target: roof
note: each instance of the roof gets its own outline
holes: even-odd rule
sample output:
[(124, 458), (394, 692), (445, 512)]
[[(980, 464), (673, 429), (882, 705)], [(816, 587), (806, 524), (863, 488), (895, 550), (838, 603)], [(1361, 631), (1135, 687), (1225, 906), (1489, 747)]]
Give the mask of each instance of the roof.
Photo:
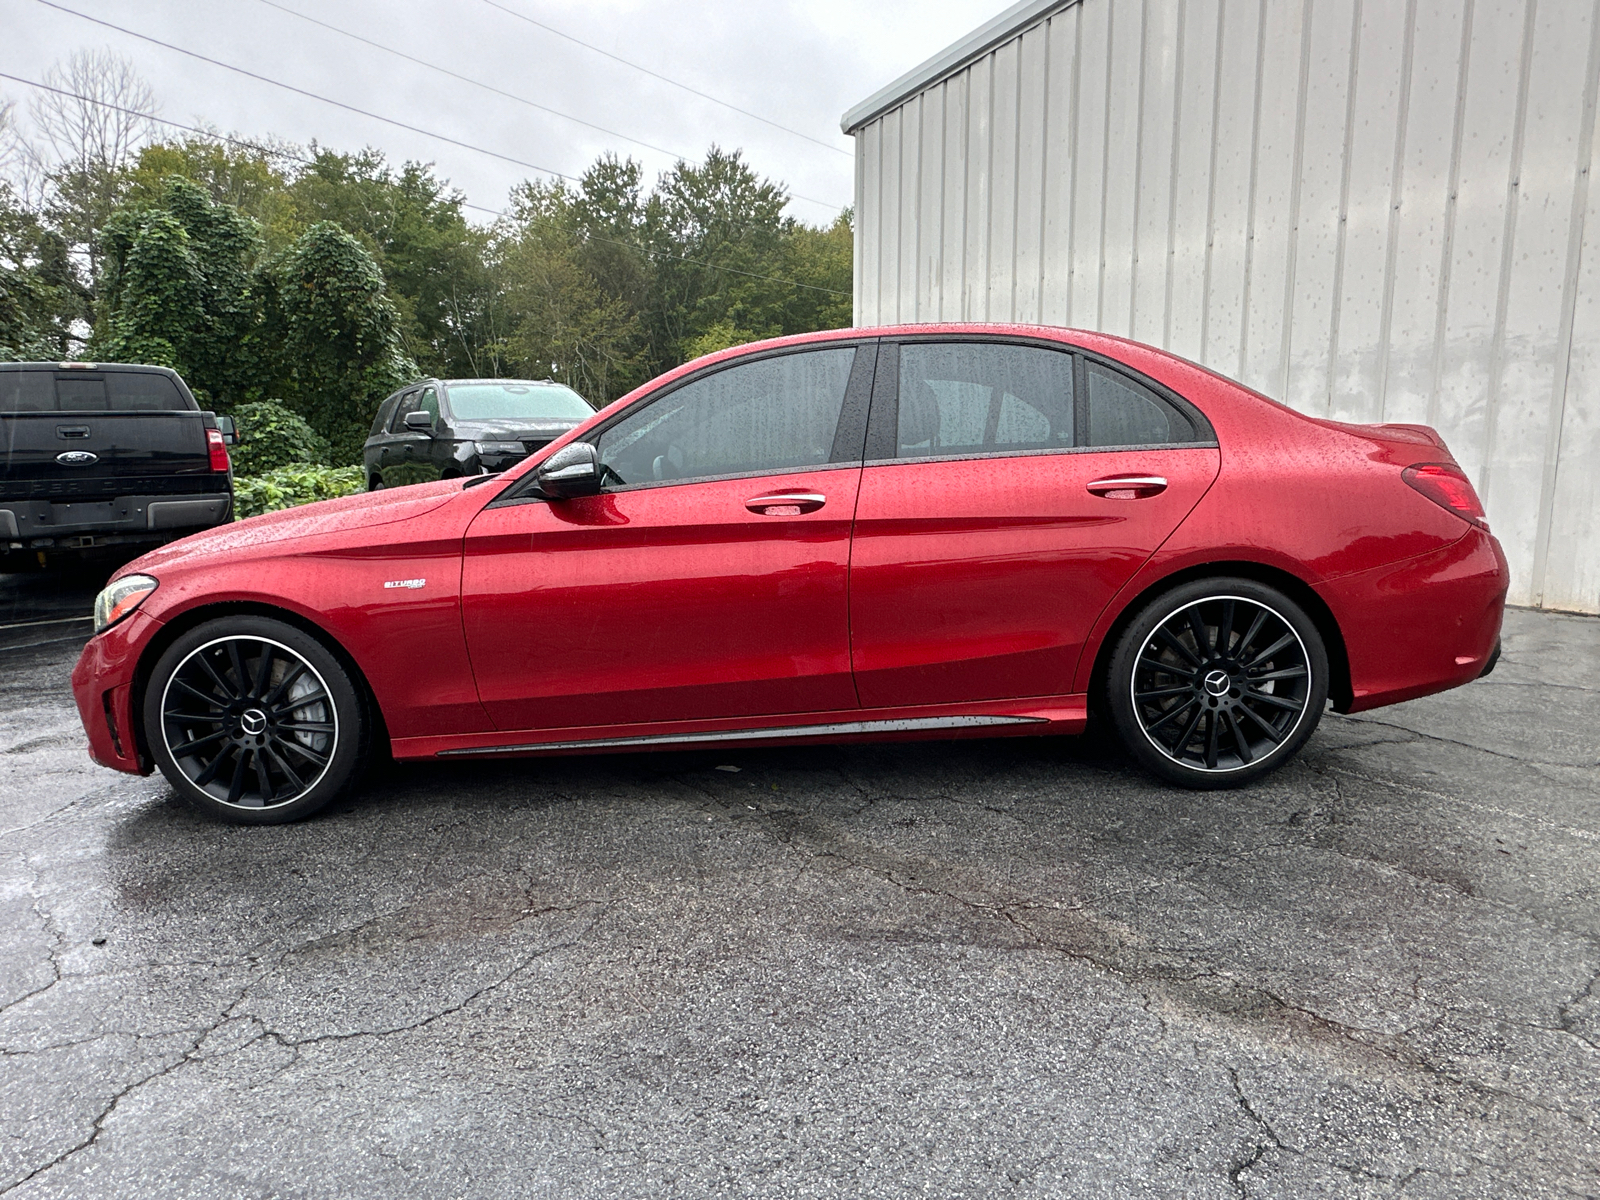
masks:
[(177, 378), (177, 373), (171, 368), (148, 364), (105, 362), (26, 361), (22, 362), (0, 362), (0, 371), (21, 370), (82, 370), (96, 372), (112, 369), (123, 372), (134, 372), (157, 373)]
[(862, 126), (916, 94), (928, 86), (1016, 35), (1045, 17), (1078, 0), (1020, 0), (962, 40), (936, 55), (850, 109), (841, 117), (841, 129), (851, 135)]

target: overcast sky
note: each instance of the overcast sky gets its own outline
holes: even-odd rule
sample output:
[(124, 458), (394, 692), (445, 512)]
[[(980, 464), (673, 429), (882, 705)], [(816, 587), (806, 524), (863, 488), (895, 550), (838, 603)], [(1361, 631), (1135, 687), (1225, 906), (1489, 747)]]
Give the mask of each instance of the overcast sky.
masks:
[[(841, 112), (971, 31), (1005, 7), (1005, 0), (876, 0), (870, 6), (841, 0), (492, 0), (270, 0), (175, 0), (57, 0), (66, 7), (378, 114), (573, 176), (605, 150), (632, 155), (644, 162), (649, 180), (680, 156), (698, 160), (709, 144), (742, 148), (755, 169), (789, 185), (792, 216), (823, 224), (852, 199), (851, 141), (838, 130)], [(527, 169), (299, 96), (28, 0), (0, 0), (0, 72), (38, 80), (52, 63), (80, 47), (107, 47), (131, 59), (156, 92), (161, 116), (252, 137), (270, 134), (340, 149), (379, 146), (397, 163), (407, 157), (429, 161), (474, 203), (498, 209)], [(304, 21), (286, 8), (660, 149), (652, 149), (534, 109)], [(809, 141), (685, 92), (493, 7), (495, 3), (813, 138)], [(25, 108), (29, 89), (0, 79), (0, 95)]]

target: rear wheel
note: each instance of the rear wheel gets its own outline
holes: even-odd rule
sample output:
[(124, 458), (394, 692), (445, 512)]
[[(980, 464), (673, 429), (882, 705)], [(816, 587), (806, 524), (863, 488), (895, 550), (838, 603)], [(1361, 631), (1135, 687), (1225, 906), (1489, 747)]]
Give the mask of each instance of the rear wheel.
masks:
[(345, 791), (355, 779), (367, 736), (359, 694), (347, 672), (325, 646), (302, 630), (266, 617), (236, 616), (209, 621), (181, 636), (158, 660), (145, 694), (144, 717), (146, 738), (159, 768), (175, 789), (197, 808), (226, 821), (244, 824), (283, 823), (313, 814)]
[(1108, 673), (1108, 703), (1121, 740), (1139, 763), (1161, 778), (1184, 786), (1207, 789), (1237, 786), (1274, 770), (1294, 755), (1313, 734), (1328, 696), (1328, 658), (1317, 627), (1297, 604), (1275, 589), (1247, 579), (1220, 578), (1195, 581), (1156, 598), (1139, 613), (1117, 644)]

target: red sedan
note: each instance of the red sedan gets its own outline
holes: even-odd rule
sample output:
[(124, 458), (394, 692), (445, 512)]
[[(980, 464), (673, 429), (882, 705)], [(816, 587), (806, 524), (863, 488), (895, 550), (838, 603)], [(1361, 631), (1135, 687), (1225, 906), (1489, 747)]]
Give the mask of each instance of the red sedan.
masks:
[(406, 760), (782, 742), (1079, 733), (1092, 708), (1105, 713), (1134, 758), (1164, 780), (1201, 789), (1237, 785), (1281, 766), (1308, 741), (1325, 707), (1354, 712), (1458, 686), (1487, 673), (1497, 657), (1508, 566), (1470, 484), (1436, 432), (1416, 425), (1348, 425), (1304, 416), (1168, 353), (1108, 336), (1036, 326), (918, 326), (837, 331), (744, 346), (690, 363), (631, 393), (506, 474), (424, 484), (270, 514), (177, 541), (128, 565), (106, 588), (72, 682), (95, 761), (134, 773), (160, 768), (180, 794), (226, 821), (277, 822), (312, 814), (350, 786), (374, 748)]

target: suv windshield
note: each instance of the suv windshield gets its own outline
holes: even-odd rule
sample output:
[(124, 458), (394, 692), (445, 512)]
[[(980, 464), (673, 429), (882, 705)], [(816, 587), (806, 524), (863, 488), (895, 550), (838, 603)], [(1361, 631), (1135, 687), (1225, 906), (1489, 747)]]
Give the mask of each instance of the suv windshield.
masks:
[(548, 419), (587, 418), (594, 411), (582, 397), (572, 390), (558, 384), (527, 384), (515, 382), (497, 382), (451, 385), (447, 387), (450, 407), (456, 417), (465, 420), (520, 418)]

